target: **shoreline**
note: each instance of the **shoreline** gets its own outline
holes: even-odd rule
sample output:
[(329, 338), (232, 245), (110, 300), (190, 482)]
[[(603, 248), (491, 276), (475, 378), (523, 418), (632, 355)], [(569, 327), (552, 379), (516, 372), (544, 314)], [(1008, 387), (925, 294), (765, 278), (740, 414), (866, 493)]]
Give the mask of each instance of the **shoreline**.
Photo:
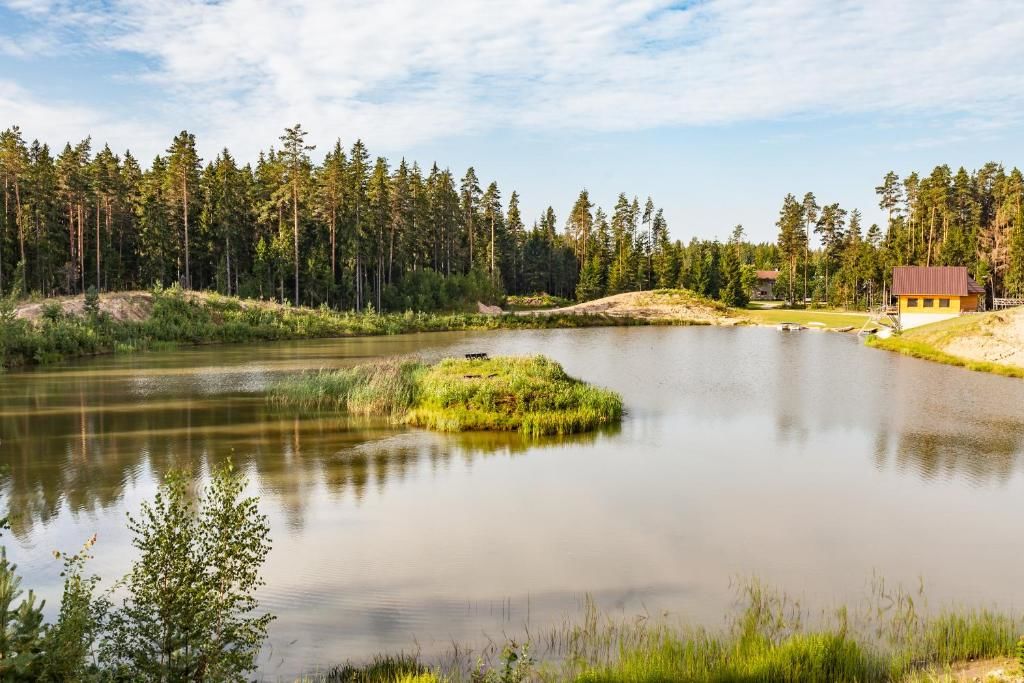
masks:
[(950, 366), (959, 367), (972, 371), (1014, 378), (1024, 379), (1024, 368), (1018, 366), (1008, 365), (985, 361), (975, 360), (948, 353), (926, 343), (905, 339), (898, 336), (892, 336), (884, 339), (876, 336), (870, 336), (865, 342), (865, 346), (910, 357)]
[[(830, 311), (789, 311), (765, 314), (755, 310), (729, 308), (680, 289), (629, 293), (563, 308), (495, 313), (425, 312), (350, 312), (292, 306), (279, 303), (170, 288), (152, 292), (129, 291), (100, 295), (98, 307), (90, 311), (84, 296), (70, 296), (24, 303), (16, 307), (11, 320), (0, 321), (0, 368), (11, 371), (82, 358), (209, 345), (311, 339), (338, 339), (433, 332), (662, 326), (777, 327), (774, 317), (793, 317), (807, 331), (854, 332), (848, 318), (861, 315)], [(834, 323), (807, 324), (809, 318), (830, 318), (839, 319)]]

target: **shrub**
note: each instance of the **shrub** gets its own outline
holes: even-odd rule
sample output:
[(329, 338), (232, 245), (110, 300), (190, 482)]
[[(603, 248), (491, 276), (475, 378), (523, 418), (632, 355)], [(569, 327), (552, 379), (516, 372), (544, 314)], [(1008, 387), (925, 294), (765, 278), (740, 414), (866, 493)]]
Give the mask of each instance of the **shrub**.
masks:
[(7, 559), (5, 548), (0, 547), (0, 629), (0, 679), (7, 681), (24, 681), (39, 680), (42, 671), (44, 630), (43, 617), (43, 601), (37, 603), (34, 592), (29, 590), (27, 595), (18, 602), (22, 595), (21, 580), (16, 572), (17, 567)]
[(245, 481), (233, 473), (230, 463), (217, 469), (198, 503), (189, 495), (185, 475), (171, 472), (151, 503), (144, 503), (140, 517), (128, 517), (138, 556), (124, 582), (127, 593), (122, 608), (111, 618), (109, 639), (104, 643), (104, 660), (109, 669), (157, 680), (193, 680), (244, 681), (245, 673), (253, 670), (272, 615), (259, 614), (254, 592), (262, 583), (259, 572), (269, 550), (267, 519), (258, 512), (256, 498), (242, 498)]

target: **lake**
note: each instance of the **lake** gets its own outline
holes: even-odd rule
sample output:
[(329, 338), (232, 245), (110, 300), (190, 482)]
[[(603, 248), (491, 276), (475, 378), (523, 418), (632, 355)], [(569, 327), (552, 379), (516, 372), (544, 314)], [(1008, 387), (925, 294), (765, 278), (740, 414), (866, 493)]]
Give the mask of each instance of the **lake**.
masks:
[[(1024, 507), (1024, 382), (915, 360), (863, 347), (850, 335), (809, 332), (786, 335), (767, 328), (649, 327), (434, 334), (215, 347), (94, 359), (0, 376), (0, 463), (7, 467), (1, 494), (14, 519), (5, 540), (27, 586), (42, 594), (52, 615), (60, 597), (59, 565), (51, 550), (75, 550), (93, 533), (99, 534), (92, 569), (108, 580), (124, 574), (134, 556), (125, 523), (170, 467), (189, 467), (199, 477), (227, 456), (248, 475), (270, 521), (273, 542), (261, 602), (276, 615), (260, 670), (270, 680), (390, 650), (441, 652), (453, 642), (475, 645), (575, 617), (587, 595), (613, 615), (661, 614), (718, 627), (734, 598), (733, 580), (754, 575), (810, 604), (827, 606), (865, 596), (874, 574), (915, 589), (922, 578), (931, 605), (1024, 607), (1019, 546)], [(409, 353), (430, 359), (467, 352), (549, 355), (577, 377), (622, 393), (626, 412), (620, 428), (572, 438), (529, 441), (515, 435), (446, 435), (272, 406), (262, 393), (270, 381), (289, 373)]]

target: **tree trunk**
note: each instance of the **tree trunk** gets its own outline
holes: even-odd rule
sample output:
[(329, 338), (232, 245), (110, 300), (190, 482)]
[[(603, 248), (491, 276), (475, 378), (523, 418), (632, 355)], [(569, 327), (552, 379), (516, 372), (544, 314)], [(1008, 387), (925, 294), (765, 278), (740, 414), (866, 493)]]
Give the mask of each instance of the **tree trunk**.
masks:
[(183, 208), (184, 230), (185, 264), (185, 290), (191, 289), (190, 257), (189, 234), (188, 192), (187, 176), (183, 174)]
[(227, 295), (231, 296), (231, 255), (230, 232), (226, 230), (226, 283)]
[(97, 197), (96, 216), (96, 248), (95, 252), (96, 266), (96, 288), (99, 292), (101, 282), (100, 273), (101, 259), (100, 255), (101, 233), (101, 206), (98, 198)]
[(330, 229), (331, 261), (331, 271), (332, 275), (330, 288), (328, 289), (327, 298), (329, 305), (331, 292), (336, 283), (336, 228), (337, 212), (336, 207), (332, 206)]
[(27, 270), (27, 265), (25, 251), (25, 246), (24, 231), (20, 198), (20, 187), (18, 177), (15, 176), (14, 184), (15, 198), (16, 221), (18, 229), (20, 252), (20, 259)]
[(932, 209), (928, 239), (926, 261), (926, 267), (930, 267), (930, 261), (932, 253), (932, 248), (935, 224), (935, 208)]
[(79, 270), (81, 281), (81, 291), (84, 293), (86, 289), (84, 262), (84, 210), (82, 202), (78, 203), (78, 248)]
[(299, 252), (298, 229), (298, 188), (297, 184), (293, 183), (293, 231), (294, 253), (294, 303), (296, 307), (299, 306)]

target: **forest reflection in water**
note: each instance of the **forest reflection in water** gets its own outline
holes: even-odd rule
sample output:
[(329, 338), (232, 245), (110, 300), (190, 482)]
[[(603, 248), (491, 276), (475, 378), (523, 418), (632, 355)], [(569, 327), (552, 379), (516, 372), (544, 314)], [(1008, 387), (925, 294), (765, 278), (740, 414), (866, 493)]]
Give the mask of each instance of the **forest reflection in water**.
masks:
[[(1024, 508), (1024, 382), (941, 366), (863, 348), (850, 336), (819, 333), (784, 335), (765, 329), (618, 328), (418, 335), (200, 349), (104, 358), (0, 377), (0, 457), (3, 501), (12, 514), (11, 556), (51, 604), (57, 603), (59, 570), (49, 551), (72, 549), (98, 529), (96, 571), (109, 578), (123, 572), (132, 556), (123, 522), (171, 468), (187, 468), (199, 477), (227, 456), (249, 475), (271, 521), (274, 542), (262, 601), (277, 614), (264, 667), (275, 676), (384, 650), (477, 638), (496, 629), (555, 621), (587, 592), (617, 610), (673, 610), (691, 619), (715, 622), (729, 599), (729, 576), (755, 573), (783, 587), (795, 586), (829, 600), (858, 592), (874, 570), (903, 581), (926, 576), (935, 599), (1024, 605), (1024, 594), (1011, 568), (974, 560), (1014, 535)], [(623, 393), (627, 413), (621, 428), (571, 438), (530, 440), (515, 434), (434, 434), (377, 420), (281, 408), (267, 401), (263, 389), (284, 373), (347, 365), (378, 356), (418, 354), (428, 359), (467, 352), (550, 354), (572, 374)]]

